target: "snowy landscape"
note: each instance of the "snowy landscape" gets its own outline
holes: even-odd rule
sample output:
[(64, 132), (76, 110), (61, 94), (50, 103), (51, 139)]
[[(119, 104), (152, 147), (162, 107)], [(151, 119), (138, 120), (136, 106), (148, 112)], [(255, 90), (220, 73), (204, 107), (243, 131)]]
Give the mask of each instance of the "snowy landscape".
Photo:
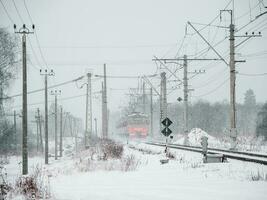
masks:
[[(36, 189), (31, 194), (30, 190), (23, 195), (22, 188), (16, 188), (15, 186), (20, 179), (21, 163), (21, 158), (16, 156), (9, 157), (9, 163), (4, 165), (2, 171), (6, 172), (6, 181), (10, 184), (12, 188), (7, 195), (7, 199), (23, 200), (30, 197), (26, 195), (38, 195), (37, 199), (41, 198), (46, 199), (106, 199), (110, 197), (118, 199), (173, 199), (174, 195), (176, 199), (265, 199), (267, 195), (267, 166), (247, 162), (243, 162), (229, 159), (224, 163), (210, 163), (204, 164), (202, 155), (197, 153), (171, 149), (169, 154), (171, 154), (169, 163), (165, 164), (161, 164), (159, 160), (167, 158), (163, 148), (150, 145), (138, 142), (131, 142), (125, 145), (119, 142), (113, 144), (118, 147), (124, 147), (120, 156), (120, 149), (116, 155), (111, 155), (105, 158), (102, 150), (103, 146), (94, 148), (74, 154), (70, 154), (66, 153), (60, 160), (52, 161), (48, 166), (44, 165), (44, 161), (42, 157), (36, 156), (29, 158), (29, 166), (31, 173), (28, 177), (33, 177), (36, 182)], [(74, 141), (68, 140), (63, 150), (74, 149)]]
[(267, 200), (267, 48), (267, 0), (108, 0), (0, 0), (0, 200), (226, 200)]

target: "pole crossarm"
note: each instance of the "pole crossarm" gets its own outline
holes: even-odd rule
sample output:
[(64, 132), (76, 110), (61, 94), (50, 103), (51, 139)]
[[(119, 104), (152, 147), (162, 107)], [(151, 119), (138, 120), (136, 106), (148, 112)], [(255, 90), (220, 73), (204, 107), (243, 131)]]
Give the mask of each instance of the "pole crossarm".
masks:
[(150, 86), (155, 92), (159, 97), (160, 95), (160, 94), (157, 90), (149, 80), (147, 77), (148, 76), (143, 76), (142, 78), (146, 83), (150, 85)]
[(188, 23), (196, 32), (205, 42), (206, 44), (207, 42), (207, 44), (218, 56), (227, 66), (229, 65), (225, 60), (217, 51), (205, 38), (192, 24), (188, 21)]
[(152, 58), (152, 61), (158, 61), (164, 66), (166, 70), (170, 72), (175, 78), (181, 82), (183, 82), (178, 78), (180, 77), (177, 77), (175, 73), (170, 70), (165, 64), (165, 63), (162, 62), (162, 59), (158, 59), (155, 55), (153, 60)]

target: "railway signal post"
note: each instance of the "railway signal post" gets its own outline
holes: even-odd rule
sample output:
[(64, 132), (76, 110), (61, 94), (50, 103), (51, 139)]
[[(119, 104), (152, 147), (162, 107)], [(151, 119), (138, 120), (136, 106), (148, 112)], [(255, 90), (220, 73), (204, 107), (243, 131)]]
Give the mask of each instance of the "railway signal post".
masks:
[(166, 145), (165, 152), (167, 156), (168, 153), (168, 138), (172, 132), (171, 128), (170, 130), (169, 127), (173, 122), (167, 117), (161, 122), (164, 127), (162, 131), (161, 132), (166, 138)]

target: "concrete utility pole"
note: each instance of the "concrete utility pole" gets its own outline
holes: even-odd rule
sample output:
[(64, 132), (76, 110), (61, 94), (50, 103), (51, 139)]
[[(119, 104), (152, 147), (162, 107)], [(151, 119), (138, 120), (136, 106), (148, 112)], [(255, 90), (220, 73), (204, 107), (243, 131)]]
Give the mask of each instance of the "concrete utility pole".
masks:
[(107, 100), (107, 89), (106, 72), (106, 64), (104, 64), (104, 82), (102, 86), (102, 94), (103, 108), (102, 108), (103, 110), (102, 115), (103, 113), (102, 118), (102, 126), (103, 138), (108, 138), (108, 117)]
[[(24, 175), (28, 174), (28, 151), (27, 134), (28, 130), (27, 111), (27, 68), (26, 49), (26, 35), (29, 34), (33, 34), (34, 32), (29, 30), (29, 28), (27, 28), (25, 24), (17, 31), (16, 26), (14, 23), (14, 27), (15, 33), (22, 34), (22, 70), (22, 77), (23, 75), (22, 83), (23, 89), (22, 87), (23, 93), (22, 98), (23, 102), (22, 123), (22, 174)], [(33, 25), (32, 26), (33, 31), (35, 27), (34, 25)]]
[(39, 133), (40, 145), (41, 151), (43, 154), (43, 144), (42, 129), (42, 122), (39, 107), (37, 110), (37, 118), (39, 126)]
[(92, 134), (92, 93), (91, 78), (92, 74), (91, 73), (87, 73), (87, 81), (86, 86), (87, 84), (86, 91), (86, 118), (85, 127), (86, 125), (85, 132), (85, 148), (87, 148), (88, 147), (90, 138)]
[(143, 103), (142, 101), (143, 107), (143, 112), (145, 115), (146, 111), (146, 91), (145, 93), (146, 86), (144, 81), (142, 86), (143, 92), (142, 97)]
[(205, 71), (203, 70), (196, 71), (192, 72), (188, 72), (188, 60), (193, 61), (201, 61), (218, 60), (222, 60), (220, 59), (208, 59), (188, 58), (187, 55), (184, 55), (183, 58), (165, 59), (155, 59), (155, 61), (160, 61), (164, 63), (168, 63), (168, 62), (172, 63), (176, 62), (183, 61), (184, 75), (183, 81), (184, 89), (184, 111), (184, 132), (185, 138), (184, 143), (187, 144), (188, 144), (188, 134), (189, 130), (188, 125), (189, 116), (188, 101), (188, 94), (190, 90), (188, 87), (188, 73), (192, 73), (197, 74), (205, 73)]
[(162, 123), (161, 123), (167, 116), (167, 101), (166, 84), (166, 74), (167, 73), (163, 72), (159, 75), (161, 76), (161, 81), (160, 88), (161, 86), (160, 95), (160, 131), (162, 128)]
[(63, 121), (62, 123), (63, 119), (63, 109), (61, 105), (60, 110), (60, 146), (59, 144), (60, 148), (59, 146), (60, 152), (60, 157), (62, 157), (63, 147)]
[(40, 145), (39, 138), (39, 123), (38, 118), (39, 117), (35, 116), (35, 121), (31, 121), (36, 123), (36, 137), (37, 135), (36, 148), (37, 152), (39, 152), (39, 143)]
[(150, 134), (152, 138), (154, 133), (153, 130), (153, 89), (151, 86), (150, 91)]
[(55, 97), (55, 114), (54, 112), (55, 116), (55, 160), (57, 160), (58, 156), (58, 141), (57, 128), (58, 126), (57, 121), (58, 123), (57, 118), (57, 96), (61, 94), (61, 90), (53, 90), (55, 91), (51, 91), (51, 95), (54, 95)]
[(45, 82), (44, 80), (45, 88), (45, 124), (44, 128), (45, 132), (45, 164), (48, 164), (49, 158), (48, 153), (49, 155), (49, 148), (48, 144), (49, 146), (48, 139), (48, 93), (47, 80), (47, 76), (54, 76), (55, 74), (53, 70), (48, 71), (47, 69), (44, 70), (40, 69), (40, 75), (44, 75), (45, 77)]
[(98, 133), (97, 128), (97, 118), (94, 118), (95, 126), (95, 135), (97, 138), (97, 131)]
[(229, 27), (230, 31), (230, 39), (229, 37), (230, 45), (230, 59), (229, 63), (230, 71), (230, 113), (230, 125), (231, 123), (230, 132), (230, 136), (232, 139), (232, 143), (231, 148), (235, 149), (237, 144), (236, 141), (237, 137), (236, 122), (236, 98), (235, 85), (236, 79), (235, 60), (235, 38), (234, 34), (235, 30), (235, 26), (233, 23), (233, 13), (231, 9), (230, 13), (231, 17), (231, 23)]
[(184, 55), (184, 61), (183, 59), (184, 65), (183, 63), (184, 72), (184, 76), (183, 80), (184, 90), (183, 89), (184, 93), (184, 133), (185, 137), (184, 144), (187, 145), (188, 145), (188, 131), (189, 133), (188, 128), (188, 76), (187, 78), (188, 70), (187, 57), (188, 56)]
[(17, 144), (18, 146), (17, 141), (17, 131), (16, 118), (16, 112), (14, 109), (14, 117), (13, 115), (14, 119), (14, 134), (15, 148), (16, 154), (17, 152)]

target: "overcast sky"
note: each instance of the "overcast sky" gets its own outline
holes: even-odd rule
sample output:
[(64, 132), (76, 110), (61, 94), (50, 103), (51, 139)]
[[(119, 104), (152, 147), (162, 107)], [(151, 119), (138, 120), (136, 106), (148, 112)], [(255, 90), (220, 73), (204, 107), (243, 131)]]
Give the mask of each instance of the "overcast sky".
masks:
[[(28, 58), (32, 64), (28, 63), (28, 91), (43, 88), (43, 77), (39, 75), (39, 69), (48, 67), (56, 72), (56, 76), (48, 79), (50, 85), (59, 83), (74, 79), (84, 74), (89, 70), (95, 74), (103, 74), (103, 64), (107, 63), (107, 75), (126, 76), (136, 76), (149, 75), (162, 72), (152, 60), (154, 55), (160, 58), (172, 58), (186, 54), (193, 55), (209, 46), (189, 27), (185, 28), (188, 21), (206, 24), (212, 21), (227, 4), (228, 0), (190, 0), (184, 1), (170, 0), (46, 0), (25, 0), (31, 17), (36, 27), (36, 35), (28, 35)], [(201, 98), (213, 102), (225, 100), (229, 100), (229, 69), (222, 61), (189, 62), (189, 72), (205, 68), (205, 74), (200, 74), (189, 80), (190, 88), (194, 89), (190, 95), (190, 100), (194, 102)], [(257, 74), (266, 73), (267, 59), (267, 13), (235, 34), (244, 35), (246, 31), (262, 31), (262, 37), (251, 39), (236, 49), (237, 60), (246, 60), (246, 63), (238, 63), (237, 68), (238, 73), (251, 74)], [(6, 27), (8, 31), (13, 32), (13, 20), (19, 28), (23, 23), (30, 25), (31, 21), (25, 8), (23, 0), (1, 0), (10, 16), (10, 21), (1, 4), (0, 9), (0, 27)], [(138, 87), (138, 79), (122, 79), (108, 78), (108, 106), (111, 110), (115, 110), (128, 102), (127, 89)], [(237, 102), (243, 102), (245, 91), (250, 88), (254, 90), (258, 102), (265, 102), (267, 98), (266, 86), (267, 82), (267, 76), (247, 76), (237, 75)], [(264, 11), (263, 4), (267, 5), (267, 1), (249, 0), (235, 0), (235, 21), (237, 30)], [(209, 26), (200, 32), (210, 43), (214, 45), (229, 35), (228, 29)], [(84, 117), (85, 97), (81, 97), (72, 99), (61, 101), (65, 109), (80, 117)], [(80, 81), (75, 84), (70, 84), (57, 88), (62, 90), (61, 98), (84, 94), (86, 90), (77, 88), (85, 82)], [(169, 93), (168, 102), (174, 102), (183, 92), (182, 88), (172, 91), (178, 82), (168, 82)], [(227, 37), (225, 40), (214, 48), (228, 61), (229, 41)], [(93, 101), (94, 112), (94, 116), (100, 117), (101, 98), (99, 94), (95, 93)], [(12, 86), (9, 96), (21, 92), (21, 72)], [(229, 14), (224, 13), (220, 21), (219, 16), (211, 25), (229, 26)], [(44, 98), (43, 92), (34, 94), (28, 96), (28, 104), (42, 102)], [(94, 93), (101, 89), (101, 79), (97, 79), (92, 82)], [(200, 56), (203, 58), (219, 58), (211, 49), (209, 52)], [(21, 101), (20, 97), (14, 101), (12, 109), (20, 109)], [(43, 108), (42, 104), (30, 105), (30, 109)], [(182, 69), (176, 72), (176, 76), (182, 79), (183, 73)], [(151, 80), (156, 87), (159, 83), (159, 79), (156, 77)], [(41, 56), (36, 37), (38, 38), (44, 59)], [(202, 29), (203, 25), (193, 24), (198, 29)], [(174, 70), (177, 66), (169, 65), (170, 70)], [(22, 19), (18, 16), (14, 2), (20, 15)], [(229, 4), (228, 9), (232, 9), (233, 5)], [(237, 38), (237, 44), (243, 39)], [(167, 71), (167, 77), (171, 75)], [(168, 80), (174, 80), (173, 76)], [(50, 96), (50, 101), (54, 97)]]

